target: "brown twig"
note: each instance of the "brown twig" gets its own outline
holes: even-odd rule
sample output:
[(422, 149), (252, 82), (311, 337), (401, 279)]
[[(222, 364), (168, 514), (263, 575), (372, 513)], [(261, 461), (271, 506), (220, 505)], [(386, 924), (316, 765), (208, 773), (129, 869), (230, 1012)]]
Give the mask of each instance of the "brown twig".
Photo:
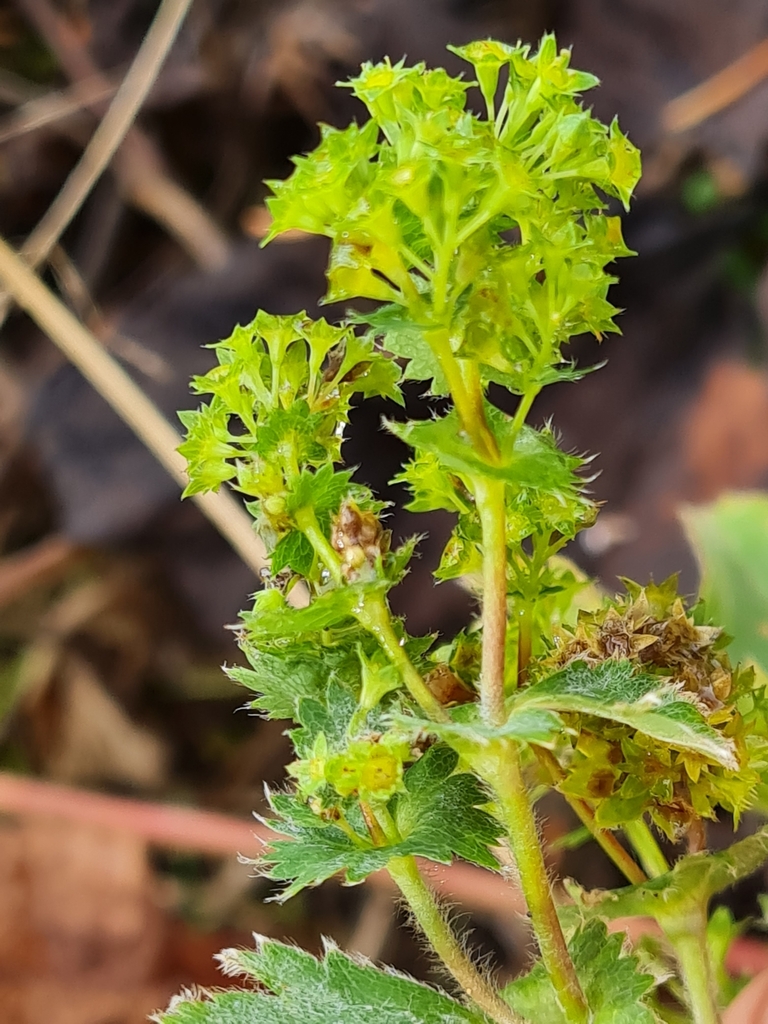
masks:
[(768, 39), (765, 39), (713, 76), (666, 104), (662, 112), (662, 124), (667, 132), (680, 133), (695, 126), (734, 103), (753, 89), (768, 76)]
[(50, 253), (49, 262), (62, 292), (66, 295), (74, 312), (103, 344), (125, 362), (137, 369), (146, 376), (158, 382), (169, 382), (173, 376), (171, 367), (160, 355), (133, 339), (116, 332), (104, 317), (94, 300), (81, 274), (61, 246), (57, 244)]
[[(38, 325), (75, 365), (135, 433), (182, 488), (187, 482), (185, 462), (177, 450), (181, 437), (143, 392), (95, 338), (46, 287), (4, 240), (0, 239), (0, 278), (17, 303), (31, 315)], [(200, 508), (257, 575), (266, 565), (264, 547), (253, 531), (251, 520), (231, 494), (222, 491), (193, 497)], [(297, 604), (306, 600), (305, 590), (297, 586), (292, 589), (289, 599)]]
[[(133, 121), (155, 79), (191, 0), (163, 0), (147, 35), (112, 103), (78, 164), (51, 208), (30, 237), (22, 252), (35, 266), (43, 259), (46, 245), (52, 246), (110, 160), (112, 168), (127, 199), (163, 224), (198, 264), (211, 270), (224, 266), (229, 254), (229, 247), (225, 236), (198, 202), (171, 178), (154, 143)], [(56, 55), (63, 69), (74, 82), (108, 83), (69, 22), (45, 0), (19, 0), (19, 4), (34, 23)], [(101, 103), (90, 104), (98, 113), (102, 108)], [(61, 223), (59, 234), (52, 230)]]
[[(54, 201), (23, 247), (22, 253), (34, 267), (44, 260), (110, 162), (129, 131), (155, 80), (188, 10), (191, 0), (162, 0), (152, 24), (114, 98), (79, 161)], [(44, 0), (23, 0), (23, 5), (30, 11), (41, 26), (45, 25), (58, 38), (62, 38), (61, 24), (63, 20), (53, 16), (59, 30), (57, 34), (51, 27), (52, 21), (46, 17)], [(86, 58), (76, 63), (70, 58), (68, 62), (81, 78), (80, 72), (87, 71), (87, 79), (97, 84), (108, 82)], [(213, 260), (217, 264), (223, 263), (227, 256), (219, 251)], [(135, 190), (137, 177), (135, 166), (131, 171)], [(140, 141), (139, 146), (145, 150), (155, 148)], [(139, 174), (138, 179), (143, 182), (146, 191), (146, 175)], [(145, 166), (152, 165), (144, 154)]]
[(52, 91), (41, 96), (37, 95), (19, 104), (18, 108), (0, 121), (0, 144), (4, 142), (61, 120), (81, 111), (85, 108), (110, 98), (116, 93), (117, 86), (113, 83), (105, 83), (103, 76), (97, 76), (96, 80), (90, 78), (76, 83), (68, 89)]
[(47, 91), (43, 86), (29, 81), (23, 77), (5, 68), (0, 68), (0, 102), (10, 105), (17, 106), (30, 102), (36, 99), (40, 99), (46, 95)]

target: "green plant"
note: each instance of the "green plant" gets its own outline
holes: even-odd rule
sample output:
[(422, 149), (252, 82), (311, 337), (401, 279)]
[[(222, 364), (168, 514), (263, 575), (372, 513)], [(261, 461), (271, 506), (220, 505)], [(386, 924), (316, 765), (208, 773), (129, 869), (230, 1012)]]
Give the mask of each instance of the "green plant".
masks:
[[(719, 995), (708, 946), (723, 948), (723, 925), (707, 932), (707, 903), (713, 894), (757, 867), (768, 851), (768, 832), (715, 856), (693, 851), (670, 870), (651, 828), (702, 849), (705, 821), (723, 807), (737, 818), (750, 805), (766, 763), (766, 696), (751, 672), (731, 669), (722, 632), (678, 596), (674, 579), (644, 588), (627, 582), (627, 594), (577, 614), (583, 581), (558, 552), (596, 517), (583, 458), (562, 451), (551, 428), (535, 429), (525, 419), (543, 386), (583, 375), (564, 348), (575, 334), (615, 332), (606, 266), (628, 253), (607, 196), (627, 205), (640, 172), (639, 154), (616, 125), (601, 125), (575, 98), (597, 80), (569, 67), (570, 55), (546, 35), (537, 52), (487, 40), (454, 50), (474, 67), (477, 84), (417, 65), (367, 64), (349, 85), (371, 114), (364, 127), (322, 128), (322, 140), (285, 181), (271, 183), (272, 237), (294, 227), (331, 238), (328, 300), (370, 299), (379, 304), (344, 325), (263, 314), (215, 347), (219, 365), (193, 384), (210, 402), (183, 415), (191, 495), (229, 482), (244, 495), (271, 556), (271, 576), (243, 619), (238, 639), (251, 667), (229, 669), (232, 677), (254, 691), (253, 708), (293, 722), (292, 790), (270, 794), (274, 839), (258, 869), (283, 886), (282, 899), (340, 873), (350, 885), (383, 868), (391, 874), (430, 944), (463, 991), (463, 1002), (329, 949), (322, 961), (273, 941), (222, 955), (225, 971), (259, 981), (259, 988), (182, 998), (157, 1019), (170, 1024), (392, 1022), (652, 1022), (683, 1009), (699, 1024), (717, 1021)], [(416, 511), (447, 508), (457, 519), (436, 577), (466, 577), (476, 589), (482, 624), (442, 645), (410, 635), (389, 610), (387, 595), (406, 573), (417, 540), (392, 551), (379, 500), (338, 464), (352, 398), (381, 395), (399, 402), (401, 377), (429, 382), (429, 394), (452, 397), (451, 412), (416, 422), (386, 424), (414, 450), (401, 475)], [(472, 960), (419, 872), (416, 856), (447, 864), (456, 857), (499, 871), (496, 848), (507, 843), (513, 856), (542, 960), (528, 975), (500, 990)], [(628, 889), (556, 901), (545, 867), (530, 788), (543, 781), (560, 791), (631, 884)], [(656, 918), (677, 958), (681, 984), (647, 954), (644, 965), (605, 929), (610, 918), (635, 911)], [(514, 415), (503, 413), (487, 396), (491, 382), (519, 398)], [(480, 85), (485, 117), (465, 108), (472, 84)], [(304, 607), (292, 607), (287, 597), (300, 580), (310, 595)], [(681, 1006), (666, 1010), (660, 987)]]

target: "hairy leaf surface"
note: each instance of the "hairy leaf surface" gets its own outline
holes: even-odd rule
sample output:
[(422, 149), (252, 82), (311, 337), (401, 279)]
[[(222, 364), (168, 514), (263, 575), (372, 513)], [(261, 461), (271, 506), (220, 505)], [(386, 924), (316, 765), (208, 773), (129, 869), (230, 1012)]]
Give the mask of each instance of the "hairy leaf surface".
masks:
[[(592, 1015), (590, 1019), (593, 1024), (656, 1024), (657, 1016), (643, 1001), (653, 986), (654, 980), (650, 975), (642, 974), (635, 956), (622, 954), (623, 936), (619, 934), (608, 935), (605, 925), (599, 921), (591, 921), (577, 931), (569, 943), (569, 949)], [(525, 976), (513, 982), (503, 990), (503, 995), (513, 1008), (534, 1024), (567, 1024), (567, 1018), (561, 1009), (554, 990), (543, 966), (539, 963)]]
[[(392, 810), (402, 841), (377, 848), (370, 841), (362, 825), (354, 838), (346, 830), (316, 814), (298, 799), (288, 794), (271, 794), (270, 803), (276, 816), (266, 822), (286, 839), (273, 841), (262, 862), (266, 876), (274, 880), (289, 883), (279, 899), (286, 900), (306, 887), (316, 885), (341, 871), (348, 884), (358, 883), (371, 873), (385, 867), (390, 858), (411, 855), (422, 856), (448, 865), (455, 855), (491, 869), (499, 865), (489, 849), (503, 833), (500, 824), (482, 808), (489, 798), (474, 775), (456, 771), (458, 760), (456, 753), (445, 746), (432, 748), (404, 774), (405, 790), (394, 799)], [(347, 822), (355, 830), (356, 818)]]
[(555, 711), (585, 714), (623, 723), (676, 749), (693, 751), (734, 771), (739, 767), (732, 741), (711, 727), (693, 704), (681, 699), (679, 692), (658, 677), (640, 672), (628, 661), (609, 660), (593, 667), (578, 661), (544, 680), (533, 685), (516, 695), (512, 704), (513, 708), (545, 708)]
[(156, 1015), (157, 1024), (342, 1024), (488, 1024), (480, 1012), (470, 1010), (441, 992), (391, 970), (380, 970), (364, 960), (350, 957), (327, 942), (323, 958), (319, 960), (306, 952), (270, 939), (259, 938), (256, 950), (227, 949), (220, 956), (224, 972), (257, 982), (267, 990), (205, 993), (177, 998), (166, 1012)]

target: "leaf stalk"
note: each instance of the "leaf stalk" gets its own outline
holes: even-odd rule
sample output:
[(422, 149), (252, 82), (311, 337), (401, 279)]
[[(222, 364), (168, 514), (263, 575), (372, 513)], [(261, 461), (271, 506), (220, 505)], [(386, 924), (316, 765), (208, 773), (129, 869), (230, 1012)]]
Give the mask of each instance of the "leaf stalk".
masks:
[(366, 595), (360, 608), (355, 613), (360, 624), (374, 635), (390, 660), (400, 673), (407, 689), (425, 713), (434, 721), (444, 721), (448, 718), (445, 710), (426, 685), (421, 675), (413, 664), (394, 630), (390, 611), (382, 595), (374, 593)]
[(469, 999), (478, 1005), (491, 1019), (499, 1024), (522, 1024), (521, 1019), (482, 975), (466, 954), (430, 890), (419, 872), (417, 864), (413, 857), (392, 858), (388, 865), (388, 871), (407, 903), (419, 927), (445, 966)]

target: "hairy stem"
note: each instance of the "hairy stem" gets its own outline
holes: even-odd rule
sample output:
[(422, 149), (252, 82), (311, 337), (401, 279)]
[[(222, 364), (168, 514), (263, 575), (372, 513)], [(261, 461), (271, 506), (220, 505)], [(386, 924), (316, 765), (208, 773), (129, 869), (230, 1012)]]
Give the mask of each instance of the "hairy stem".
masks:
[[(521, 1020), (480, 973), (459, 942), (448, 921), (421, 875), (414, 856), (394, 857), (387, 863), (387, 870), (406, 901), (419, 927), (445, 966), (464, 991), (497, 1024), (522, 1024)], [(376, 845), (394, 844), (402, 841), (397, 825), (385, 805), (381, 804), (374, 807), (364, 801), (359, 802), (370, 835)]]
[[(556, 909), (530, 800), (523, 776), (519, 746), (511, 741), (502, 741), (477, 756), (474, 768), (496, 792), (500, 814), (509, 834), (511, 846), (543, 961), (567, 1020), (576, 1024), (585, 1024), (589, 1017), (589, 1010), (567, 947)], [(507, 618), (507, 565), (505, 483), (499, 480), (479, 475), (472, 483), (482, 531), (483, 567), (483, 639), (481, 673), (481, 703), (483, 715), (488, 723), (499, 726), (505, 722), (504, 692)]]
[(589, 1011), (567, 947), (556, 909), (543, 855), (542, 848), (521, 766), (519, 746), (511, 741), (502, 741), (494, 750), (494, 754), (484, 753), (477, 758), (476, 770), (496, 791), (499, 814), (509, 834), (511, 848), (519, 872), (521, 888), (525, 897), (544, 964), (568, 1021), (581, 1024), (589, 1019)]
[(372, 593), (366, 596), (360, 609), (356, 610), (355, 614), (361, 625), (372, 633), (401, 675), (406, 687), (422, 709), (431, 719), (444, 722), (447, 718), (445, 710), (426, 685), (422, 677), (409, 658), (393, 628), (391, 614), (384, 598), (379, 594)]
[(483, 636), (480, 697), (483, 716), (488, 723), (499, 726), (505, 719), (504, 691), (507, 615), (506, 533), (505, 483), (479, 476), (474, 483), (476, 503), (481, 522), (483, 541)]
[(445, 966), (461, 987), (465, 994), (485, 1012), (491, 1019), (499, 1024), (521, 1024), (521, 1020), (480, 973), (461, 945), (433, 895), (421, 876), (414, 857), (393, 858), (386, 866), (390, 875), (407, 902), (419, 927)]
[(685, 993), (695, 1024), (720, 1024), (721, 1020), (706, 936), (707, 917), (705, 903), (693, 914), (686, 914), (661, 923), (675, 953), (685, 986)]
[(650, 877), (657, 877), (668, 872), (670, 867), (656, 840), (644, 819), (639, 820), (625, 824), (623, 827), (645, 870)]

